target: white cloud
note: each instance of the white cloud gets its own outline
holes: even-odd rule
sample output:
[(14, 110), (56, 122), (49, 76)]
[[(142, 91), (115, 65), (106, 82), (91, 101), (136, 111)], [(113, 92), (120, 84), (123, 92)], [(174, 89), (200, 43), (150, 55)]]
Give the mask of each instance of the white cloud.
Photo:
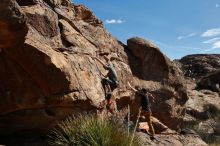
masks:
[(201, 36), (204, 37), (212, 37), (220, 35), (220, 28), (212, 28), (214, 29), (210, 29), (204, 32)]
[(178, 36), (177, 39), (179, 40), (183, 39), (183, 36)]
[(196, 35), (196, 33), (192, 33), (184, 36), (178, 36), (177, 39), (180, 40), (192, 37)]
[(165, 43), (154, 40), (151, 40), (151, 42), (152, 42), (159, 46), (163, 48), (164, 47), (165, 48), (178, 49), (176, 48), (181, 49), (194, 50), (199, 50), (202, 48), (198, 48), (189, 46), (177, 46), (166, 44)]
[(204, 50), (204, 52), (207, 52), (212, 51), (216, 49), (220, 49), (220, 37), (215, 37), (217, 38), (214, 38), (201, 42), (207, 44), (211, 44), (212, 47), (209, 49)]
[(199, 52), (200, 53), (205, 53), (210, 52), (214, 50), (216, 50), (212, 48), (210, 49), (206, 49)]
[(202, 43), (207, 44), (212, 44), (219, 40), (220, 40), (220, 37), (215, 37), (217, 38), (213, 38), (208, 40), (203, 41)]
[(219, 4), (216, 4), (215, 7), (218, 8), (219, 6)]
[(218, 42), (213, 43), (213, 47), (211, 48), (215, 49), (219, 48), (220, 50), (220, 41), (216, 41)]
[(211, 49), (204, 50), (207, 51), (211, 51), (216, 49), (220, 49), (220, 37), (215, 37), (217, 38), (214, 38), (201, 42), (207, 44), (211, 44), (212, 45)]
[(119, 20), (115, 19), (108, 19), (104, 21), (107, 23), (105, 24), (120, 24), (126, 22), (124, 20), (118, 19)]

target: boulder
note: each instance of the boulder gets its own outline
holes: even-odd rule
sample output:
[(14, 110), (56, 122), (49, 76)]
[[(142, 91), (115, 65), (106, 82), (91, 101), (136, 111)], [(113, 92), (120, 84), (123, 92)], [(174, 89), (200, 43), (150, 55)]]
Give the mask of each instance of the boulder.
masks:
[(188, 55), (176, 62), (184, 72), (187, 86), (188, 94), (189, 99), (186, 104), (186, 110), (185, 119), (181, 127), (184, 127), (194, 129), (206, 142), (215, 144), (215, 140), (219, 139), (218, 134), (218, 125), (219, 121), (218, 110), (216, 110), (220, 107), (219, 88), (219, 72), (220, 54), (196, 54), (194, 55)]
[(216, 92), (220, 92), (220, 86), (219, 88), (220, 82), (220, 70), (218, 70), (214, 72), (209, 74), (204, 77), (203, 77), (199, 80), (198, 80), (197, 84), (197, 88), (202, 89), (208, 89)]
[[(124, 47), (101, 26), (97, 26), (91, 25), (87, 22), (78, 20), (79, 15), (74, 13), (65, 13), (69, 9), (75, 11), (74, 5), (63, 6), (57, 5), (53, 1), (54, 7), (48, 7), (48, 2), (37, 1), (33, 4), (12, 0), (3, 0), (0, 5), (1, 10), (0, 19), (1, 30), (0, 37), (0, 45), (1, 49), (0, 54), (0, 106), (0, 134), (6, 134), (30, 132), (44, 132), (57, 121), (64, 119), (69, 115), (87, 112), (96, 112), (100, 104), (104, 99), (104, 92), (101, 84), (100, 71), (104, 73), (105, 71), (101, 64), (95, 61), (92, 57), (96, 56), (105, 61), (102, 56), (103, 52), (109, 54), (113, 53), (119, 58), (125, 58)], [(127, 91), (126, 80), (132, 80), (132, 75), (129, 67), (125, 61), (121, 59), (112, 61), (119, 75), (119, 91), (115, 93), (119, 99), (124, 97), (128, 98), (130, 94)], [(70, 16), (69, 18), (61, 15), (66, 14)], [(75, 21), (76, 15), (78, 17)]]
[[(134, 84), (143, 87), (148, 88), (152, 92), (155, 97), (155, 101), (152, 105), (153, 116), (155, 116), (166, 125), (171, 128), (175, 129), (182, 119), (182, 117), (184, 114), (184, 105), (188, 98), (186, 93), (186, 89), (184, 79), (182, 73), (176, 65), (160, 51), (160, 49), (148, 41), (141, 38), (136, 37), (128, 40), (127, 52), (129, 62), (132, 72), (135, 77)], [(133, 105), (132, 109), (138, 109), (134, 106), (138, 107), (138, 105)], [(138, 110), (135, 111), (137, 114)]]
[(213, 105), (217, 107), (220, 107), (220, 100), (219, 95), (215, 92), (213, 92), (209, 90), (199, 90), (201, 91), (193, 90), (188, 90), (188, 93), (189, 99), (186, 103), (186, 109), (187, 113), (196, 118), (195, 120), (200, 119), (206, 120), (210, 118), (208, 117), (207, 112), (207, 108), (206, 110), (207, 105)]
[(194, 78), (197, 80), (209, 74), (210, 73), (214, 72), (220, 68), (220, 55), (218, 54), (195, 54), (193, 55), (188, 55), (180, 59), (179, 61), (182, 65), (182, 69), (185, 75), (185, 76), (189, 77)]
[(127, 41), (129, 51), (133, 54), (136, 59), (137, 57), (137, 61), (135, 63), (138, 65), (131, 65), (131, 68), (134, 74), (141, 78), (145, 79), (146, 80), (153, 79), (157, 81), (161, 81), (166, 78), (168, 78), (169, 71), (169, 67), (171, 63), (171, 61), (168, 61), (168, 58), (160, 52), (159, 48), (154, 45), (151, 43), (143, 39), (139, 38), (135, 37), (137, 38), (132, 38)]
[(218, 94), (209, 90), (199, 90), (201, 91), (193, 90), (188, 90), (189, 99), (186, 104), (186, 113), (182, 127), (184, 127), (192, 129), (196, 131), (206, 142), (210, 144), (214, 144), (217, 139), (219, 139), (219, 129), (220, 109), (220, 99)]
[[(73, 4), (68, 0), (36, 0), (28, 1), (2, 0), (0, 6), (0, 69), (0, 134), (27, 133), (44, 133), (57, 122), (72, 114), (89, 113), (96, 113), (105, 97), (101, 83), (100, 72), (107, 73), (102, 65), (93, 58), (97, 57), (105, 62), (104, 56), (108, 55), (112, 56), (112, 62), (115, 68), (119, 78), (119, 87), (114, 92), (119, 110), (126, 108), (131, 102), (132, 93), (126, 82), (130, 81), (133, 86), (138, 85), (144, 87), (148, 87), (156, 97), (155, 103), (151, 104), (154, 116), (171, 128), (176, 129), (184, 114), (184, 105), (187, 99), (182, 73), (159, 49), (145, 40), (135, 38), (129, 39), (127, 46), (123, 44), (106, 31), (102, 24), (92, 13), (92, 12), (83, 6), (77, 6)], [(135, 111), (139, 108), (135, 106), (131, 108)]]

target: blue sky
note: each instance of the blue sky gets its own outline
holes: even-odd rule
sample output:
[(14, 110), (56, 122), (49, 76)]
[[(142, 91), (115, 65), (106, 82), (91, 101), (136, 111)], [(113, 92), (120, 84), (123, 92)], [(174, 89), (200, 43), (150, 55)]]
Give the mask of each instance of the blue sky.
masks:
[(165, 54), (172, 59), (180, 58), (188, 54), (209, 53), (207, 54), (215, 53), (220, 54), (220, 0), (135, 0), (74, 0), (74, 3), (84, 5), (93, 11), (96, 16), (103, 21), (106, 29), (115, 37), (126, 44), (126, 40), (134, 36), (142, 37), (156, 44), (161, 50)]

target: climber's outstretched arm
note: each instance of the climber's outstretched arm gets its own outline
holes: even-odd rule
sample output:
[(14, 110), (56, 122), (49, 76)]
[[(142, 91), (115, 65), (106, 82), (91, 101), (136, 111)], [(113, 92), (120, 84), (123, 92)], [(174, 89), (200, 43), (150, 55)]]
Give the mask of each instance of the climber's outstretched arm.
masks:
[(129, 82), (128, 83), (129, 87), (134, 91), (137, 92), (137, 90), (133, 87), (131, 86)]
[(102, 62), (99, 58), (95, 57), (94, 58), (98, 61), (106, 68), (107, 68), (107, 67), (104, 62)]
[(100, 76), (105, 77), (105, 75), (101, 72), (99, 73), (102, 75)]
[(150, 93), (148, 91), (147, 95), (149, 95), (147, 96), (151, 98), (153, 102), (155, 101), (155, 97)]

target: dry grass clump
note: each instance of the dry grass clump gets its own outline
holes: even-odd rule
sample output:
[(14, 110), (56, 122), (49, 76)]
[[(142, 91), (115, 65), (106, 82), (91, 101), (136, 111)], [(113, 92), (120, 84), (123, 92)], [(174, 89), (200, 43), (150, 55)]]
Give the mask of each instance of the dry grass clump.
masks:
[(208, 104), (204, 107), (205, 109), (208, 113), (209, 115), (210, 113), (210, 118), (219, 119), (220, 119), (220, 110), (216, 105), (210, 104)]
[[(202, 139), (211, 146), (220, 146), (220, 137), (216, 135), (218, 135), (217, 131), (220, 131), (218, 126), (215, 124), (218, 124), (220, 119), (220, 110), (216, 105), (212, 104), (208, 104), (204, 106), (205, 113), (206, 113), (210, 122), (204, 123), (201, 121), (191, 127), (191, 129), (195, 130), (197, 134), (199, 134)], [(203, 128), (199, 127), (201, 126), (199, 123), (203, 123)]]
[(54, 129), (49, 133), (48, 138), (48, 144), (51, 146), (141, 146), (140, 139), (136, 136), (135, 135), (132, 141), (132, 134), (128, 133), (126, 128), (124, 128), (118, 120), (106, 118), (100, 118), (94, 115), (81, 115), (77, 117), (70, 117), (63, 121), (58, 124), (57, 128)]
[(209, 145), (212, 146), (220, 146), (220, 138), (218, 139), (214, 142), (211, 144)]

